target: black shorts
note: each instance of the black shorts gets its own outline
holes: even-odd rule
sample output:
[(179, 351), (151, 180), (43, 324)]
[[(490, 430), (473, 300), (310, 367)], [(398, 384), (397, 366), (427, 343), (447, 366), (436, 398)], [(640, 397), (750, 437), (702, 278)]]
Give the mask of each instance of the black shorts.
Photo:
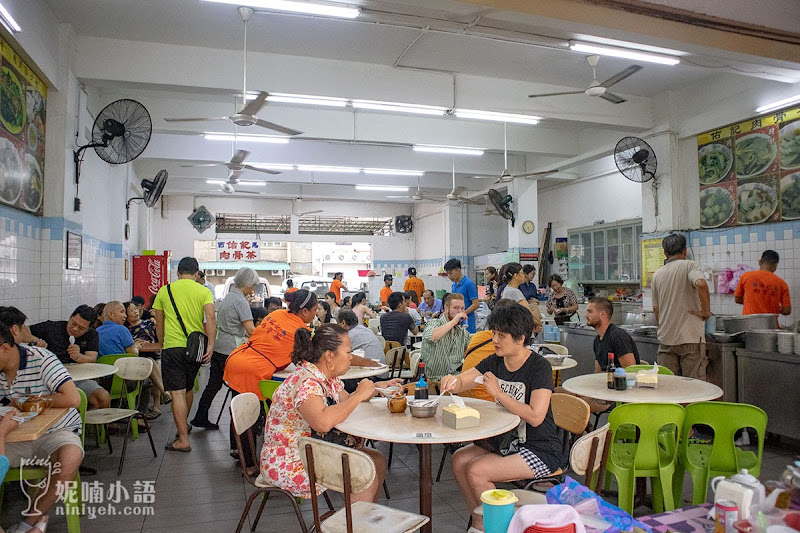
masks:
[(192, 390), (201, 364), (200, 362), (190, 361), (185, 348), (170, 348), (162, 351), (161, 360), (161, 365), (163, 384), (166, 391)]

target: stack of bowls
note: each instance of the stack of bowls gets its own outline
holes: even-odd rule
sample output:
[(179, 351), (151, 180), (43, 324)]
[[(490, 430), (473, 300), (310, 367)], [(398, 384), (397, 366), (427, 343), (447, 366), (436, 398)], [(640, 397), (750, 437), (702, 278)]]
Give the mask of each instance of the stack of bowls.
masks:
[(794, 347), (794, 341), (795, 333), (788, 331), (782, 331), (777, 333), (777, 349), (778, 353), (783, 354), (792, 354)]

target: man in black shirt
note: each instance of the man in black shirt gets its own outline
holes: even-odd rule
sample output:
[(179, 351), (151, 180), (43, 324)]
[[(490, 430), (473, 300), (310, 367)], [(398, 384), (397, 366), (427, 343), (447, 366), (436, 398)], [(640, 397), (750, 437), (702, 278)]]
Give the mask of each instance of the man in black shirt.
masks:
[[(30, 326), (31, 333), (47, 343), (47, 349), (54, 353), (62, 363), (94, 363), (97, 359), (99, 348), (99, 338), (96, 331), (92, 326), (97, 319), (96, 311), (85, 304), (77, 307), (67, 321), (45, 321)], [(75, 383), (86, 394), (89, 409), (110, 407), (110, 394), (94, 380), (82, 380)]]
[(606, 371), (608, 364), (608, 354), (613, 352), (616, 367), (626, 367), (640, 363), (638, 351), (635, 343), (629, 334), (624, 330), (611, 323), (611, 319), (613, 312), (613, 306), (607, 299), (595, 298), (588, 304), (585, 316), (587, 325), (594, 327), (598, 334), (594, 341), (595, 363), (595, 372)]
[(391, 310), (390, 312), (380, 316), (381, 334), (385, 340), (398, 342), (403, 346), (405, 343), (406, 337), (409, 331), (416, 336), (419, 332), (413, 318), (408, 314), (405, 302), (405, 295), (401, 292), (394, 292), (388, 296), (388, 304)]
[(152, 318), (152, 315), (149, 310), (144, 309), (145, 301), (143, 297), (138, 295), (131, 298), (131, 302), (138, 308), (141, 320), (148, 320)]

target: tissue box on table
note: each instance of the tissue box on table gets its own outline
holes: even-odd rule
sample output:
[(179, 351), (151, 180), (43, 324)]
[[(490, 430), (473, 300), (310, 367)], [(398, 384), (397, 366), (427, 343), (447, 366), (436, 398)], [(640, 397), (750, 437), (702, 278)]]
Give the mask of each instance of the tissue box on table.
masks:
[(636, 387), (645, 387), (656, 388), (658, 381), (658, 373), (654, 373), (649, 371), (639, 371), (636, 375)]
[(473, 408), (469, 407), (460, 407), (456, 405), (450, 405), (442, 408), (442, 421), (443, 425), (456, 429), (461, 429), (480, 426), (480, 412)]

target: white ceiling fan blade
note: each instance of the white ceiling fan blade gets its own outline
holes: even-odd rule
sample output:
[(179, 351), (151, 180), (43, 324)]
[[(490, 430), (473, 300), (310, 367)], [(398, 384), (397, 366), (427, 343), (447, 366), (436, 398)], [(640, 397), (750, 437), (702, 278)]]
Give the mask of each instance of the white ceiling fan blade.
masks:
[(541, 171), (532, 173), (520, 174), (512, 176), (515, 178), (527, 178), (544, 175), (552, 174), (558, 172), (557, 168), (556, 170), (545, 171)]
[(246, 159), (249, 154), (249, 152), (245, 150), (239, 150), (231, 157), (230, 163), (234, 165), (238, 165), (242, 163)]
[(321, 210), (316, 210), (304, 212), (298, 214), (299, 217), (303, 217), (312, 214), (321, 213), (324, 211), (320, 209)]
[(634, 74), (644, 68), (639, 65), (632, 65), (608, 79), (601, 83), (600, 86), (603, 87), (608, 88), (617, 83)]
[(537, 94), (533, 94), (527, 96), (530, 98), (534, 98), (554, 96), (571, 95), (582, 94), (585, 92), (582, 90), (578, 91), (574, 91), (560, 92), (553, 93)]
[(255, 125), (292, 136), (300, 135), (302, 132), (267, 121), (260, 119), (256, 119)]
[(212, 121), (225, 120), (229, 120), (229, 117), (199, 118), (195, 117), (193, 118), (163, 118), (167, 122), (195, 122)]
[(245, 105), (239, 112), (239, 114), (250, 115), (256, 115), (261, 109), (265, 103), (268, 96), (268, 93), (261, 91), (256, 98)]
[(481, 176), (475, 175), (477, 176), (466, 176), (467, 178), (476, 179), (497, 179), (497, 176)]
[(268, 174), (274, 175), (281, 174), (281, 172), (279, 171), (261, 168), (256, 167), (249, 165), (243, 165), (243, 168)]
[(179, 166), (186, 168), (203, 167), (209, 167), (226, 166), (226, 163), (218, 162), (219, 163), (191, 164), (183, 164)]
[(613, 93), (606, 92), (599, 97), (613, 103), (618, 104), (626, 102), (627, 100)]

